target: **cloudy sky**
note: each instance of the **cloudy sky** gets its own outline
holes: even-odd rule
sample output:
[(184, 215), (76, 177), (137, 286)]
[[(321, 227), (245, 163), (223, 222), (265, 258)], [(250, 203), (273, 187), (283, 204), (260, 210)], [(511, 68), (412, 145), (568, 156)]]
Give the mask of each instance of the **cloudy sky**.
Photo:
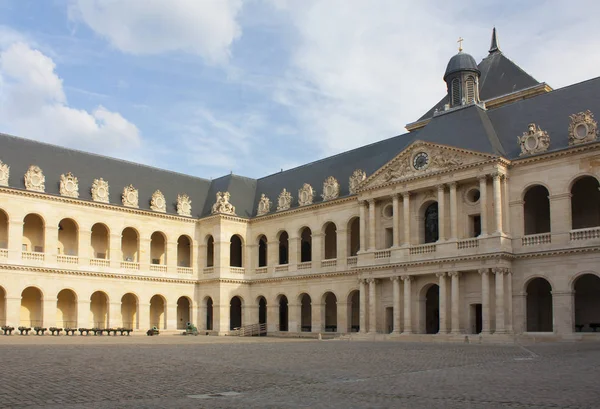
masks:
[(448, 59), (457, 52), (456, 38), (463, 36), (465, 49), (479, 61), (487, 54), (492, 27), (497, 26), (501, 50), (538, 80), (558, 88), (600, 75), (600, 2), (593, 0), (505, 0), (495, 1), (463, 0), (458, 2), (377, 0), (0, 0), (0, 132), (116, 157), (207, 178), (230, 173), (259, 177), (406, 132), (403, 125), (417, 119), (446, 93), (442, 77)]

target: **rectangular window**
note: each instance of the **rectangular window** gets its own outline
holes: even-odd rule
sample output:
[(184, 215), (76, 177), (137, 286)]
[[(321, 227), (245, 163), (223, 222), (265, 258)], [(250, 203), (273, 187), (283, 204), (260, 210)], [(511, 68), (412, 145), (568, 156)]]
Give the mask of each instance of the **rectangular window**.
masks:
[(481, 233), (481, 218), (479, 214), (475, 215), (470, 215), (469, 218), (469, 233), (470, 237), (478, 237)]
[(387, 248), (391, 248), (393, 245), (393, 228), (386, 228), (385, 231), (385, 247)]

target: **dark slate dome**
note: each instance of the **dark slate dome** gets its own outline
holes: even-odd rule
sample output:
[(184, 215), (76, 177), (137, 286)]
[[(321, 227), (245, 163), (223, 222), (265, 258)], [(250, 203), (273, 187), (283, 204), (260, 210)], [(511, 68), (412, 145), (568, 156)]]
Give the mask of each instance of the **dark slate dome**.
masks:
[(448, 63), (444, 76), (445, 81), (446, 77), (453, 73), (461, 71), (469, 71), (476, 72), (479, 76), (480, 72), (474, 58), (470, 54), (464, 53), (461, 51), (452, 57)]

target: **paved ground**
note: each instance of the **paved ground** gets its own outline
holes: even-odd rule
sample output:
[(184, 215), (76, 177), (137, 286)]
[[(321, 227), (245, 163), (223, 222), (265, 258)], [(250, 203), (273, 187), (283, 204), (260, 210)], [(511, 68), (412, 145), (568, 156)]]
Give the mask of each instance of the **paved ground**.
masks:
[(0, 407), (87, 408), (372, 408), (486, 408), (600, 408), (600, 343), (535, 344), (523, 347), (457, 344), (422, 344), (395, 342), (332, 341), (264, 339), (229, 339), (222, 337), (188, 337), (169, 335), (154, 337), (13, 337), (0, 336)]

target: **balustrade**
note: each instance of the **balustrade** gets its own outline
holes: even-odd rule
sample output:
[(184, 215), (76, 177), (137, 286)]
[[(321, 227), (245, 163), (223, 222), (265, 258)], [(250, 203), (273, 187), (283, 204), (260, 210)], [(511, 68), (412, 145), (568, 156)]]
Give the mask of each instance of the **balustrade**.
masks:
[(203, 274), (207, 275), (209, 274), (213, 274), (214, 272), (214, 267), (207, 267), (203, 269)]
[(347, 265), (350, 266), (356, 266), (358, 261), (358, 257), (356, 256), (352, 256), (347, 258)]
[(522, 237), (522, 246), (532, 246), (551, 243), (551, 233), (544, 233), (540, 234), (529, 235)]
[(321, 266), (322, 268), (329, 267), (335, 267), (337, 264), (337, 259), (327, 259), (321, 261)]
[(0, 258), (8, 258), (8, 250), (6, 249), (0, 249)]
[(432, 253), (436, 252), (436, 244), (426, 244), (424, 245), (420, 245), (411, 247), (409, 251), (410, 255), (415, 255)]
[(155, 264), (151, 264), (150, 267), (150, 271), (157, 272), (167, 273), (167, 266), (165, 265)]
[(139, 270), (140, 268), (140, 267), (139, 263), (135, 262), (122, 261), (120, 262), (120, 266), (122, 269), (133, 270)]
[(77, 265), (79, 262), (79, 257), (77, 256), (63, 255), (58, 254), (60, 255), (57, 255), (57, 262), (59, 263), (66, 264), (70, 264)]
[(186, 274), (190, 275), (193, 274), (193, 269), (189, 267), (177, 267), (177, 273), (180, 274)]
[(258, 267), (260, 268), (256, 268), (255, 273), (258, 274), (266, 274), (268, 272), (268, 268), (266, 267)]
[(457, 241), (457, 249), (462, 249), (475, 248), (479, 247), (479, 239), (477, 238), (471, 238), (469, 239), (465, 239)]
[(23, 251), (22, 254), (22, 259), (24, 260), (37, 261), (42, 261), (42, 263), (45, 259), (45, 254), (42, 252), (35, 252)]
[(390, 258), (391, 256), (391, 250), (384, 250), (380, 251), (376, 251), (374, 254), (374, 258), (377, 259)]
[(245, 269), (242, 267), (230, 267), (230, 272), (234, 274), (243, 274), (245, 273)]
[(91, 266), (104, 267), (109, 267), (110, 265), (110, 261), (106, 259), (92, 258), (90, 260), (90, 264)]
[(283, 264), (275, 266), (275, 272), (288, 272), (289, 270), (289, 265), (287, 264)]
[(302, 262), (298, 264), (298, 270), (312, 269), (312, 262), (308, 261), (309, 262)]
[(594, 228), (589, 228), (573, 230), (570, 233), (570, 240), (573, 241), (581, 240), (598, 239), (600, 238), (600, 227), (592, 227)]

